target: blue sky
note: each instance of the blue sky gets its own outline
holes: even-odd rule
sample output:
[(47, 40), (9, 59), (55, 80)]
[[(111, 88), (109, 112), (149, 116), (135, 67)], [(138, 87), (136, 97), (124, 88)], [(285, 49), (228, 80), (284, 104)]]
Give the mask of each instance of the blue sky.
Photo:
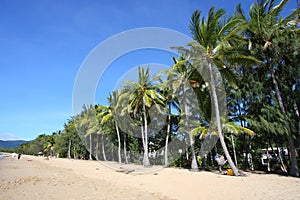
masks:
[[(188, 26), (190, 16), (195, 9), (202, 10), (205, 16), (211, 6), (223, 7), (228, 13), (232, 12), (239, 1), (227, 0), (210, 0), (206, 1), (198, 0), (156, 0), (146, 1), (138, 0), (134, 1), (110, 0), (97, 1), (93, 0), (80, 1), (62, 0), (0, 0), (0, 109), (0, 139), (23, 139), (30, 140), (43, 133), (50, 134), (55, 131), (63, 129), (63, 124), (73, 115), (72, 108), (72, 96), (74, 83), (79, 69), (83, 61), (98, 44), (115, 34), (134, 28), (149, 27), (160, 27), (175, 30), (190, 36)], [(109, 91), (114, 88), (117, 79), (124, 72), (116, 73), (121, 68), (131, 68), (140, 64), (151, 63), (161, 63), (170, 66), (172, 62), (170, 54), (147, 50), (144, 52), (137, 52), (132, 55), (125, 55), (111, 65), (113, 70), (108, 70), (100, 84), (107, 86), (105, 91), (97, 91), (95, 103), (104, 103)], [(291, 0), (287, 9), (296, 8), (296, 0)], [(243, 1), (242, 5), (247, 10), (253, 1)], [(116, 77), (112, 81), (111, 77)]]

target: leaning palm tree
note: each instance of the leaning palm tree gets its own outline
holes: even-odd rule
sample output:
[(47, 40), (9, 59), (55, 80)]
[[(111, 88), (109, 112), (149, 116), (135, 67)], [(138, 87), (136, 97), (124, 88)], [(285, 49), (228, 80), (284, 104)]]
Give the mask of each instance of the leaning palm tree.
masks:
[(193, 14), (191, 18), (190, 29), (195, 41), (188, 44), (188, 48), (182, 47), (177, 47), (180, 53), (182, 53), (184, 57), (189, 59), (193, 66), (202, 70), (203, 74), (205, 74), (209, 77), (208, 82), (210, 86), (210, 91), (212, 98), (215, 114), (215, 119), (217, 123), (217, 131), (222, 147), (230, 165), (235, 175), (238, 176), (239, 174), (238, 170), (230, 156), (223, 136), (220, 115), (220, 102), (221, 100), (217, 93), (218, 86), (222, 80), (216, 76), (220, 73), (226, 75), (229, 82), (232, 83), (232, 73), (229, 69), (228, 63), (235, 65), (242, 61), (246, 64), (258, 62), (252, 57), (241, 54), (244, 52), (239, 52), (236, 45), (240, 38), (238, 34), (246, 25), (244, 21), (235, 16), (226, 20), (221, 21), (225, 13), (224, 9), (215, 10), (213, 6), (209, 12), (206, 21), (204, 17), (200, 18), (201, 12), (197, 10)]
[(158, 86), (154, 85), (154, 81), (158, 80), (159, 74), (151, 78), (150, 77), (149, 68), (145, 69), (142, 67), (138, 67), (138, 82), (128, 81), (125, 82), (125, 87), (130, 88), (127, 92), (129, 92), (129, 104), (127, 108), (133, 117), (135, 119), (139, 120), (141, 125), (141, 132), (144, 152), (143, 161), (143, 165), (149, 168), (150, 164), (148, 153), (148, 127), (149, 109), (154, 105), (159, 111), (160, 109), (159, 104), (163, 106), (163, 98), (158, 92)]

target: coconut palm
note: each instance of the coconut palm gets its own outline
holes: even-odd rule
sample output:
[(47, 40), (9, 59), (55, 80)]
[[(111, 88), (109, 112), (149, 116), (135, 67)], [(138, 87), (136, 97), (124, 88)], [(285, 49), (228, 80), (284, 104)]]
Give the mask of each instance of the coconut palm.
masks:
[[(75, 120), (75, 126), (79, 134), (79, 135), (83, 136), (80, 138), (84, 138), (88, 137), (89, 138), (89, 142), (88, 142), (85, 140), (83, 140), (83, 141), (89, 149), (89, 159), (91, 160), (93, 159), (92, 154), (93, 156), (93, 137), (91, 137), (95, 134), (98, 134), (100, 129), (99, 122), (96, 115), (96, 111), (94, 106), (92, 105), (86, 106), (88, 105), (83, 105), (83, 110), (79, 115), (74, 118)], [(69, 146), (71, 146), (71, 145), (69, 142)]]
[(106, 161), (107, 159), (106, 160), (105, 145), (105, 134), (106, 134), (104, 130), (104, 125), (105, 124), (101, 123), (103, 116), (102, 118), (103, 113), (107, 112), (106, 111), (106, 108), (100, 105), (98, 105), (95, 107), (96, 111), (96, 116), (98, 120), (99, 124), (99, 131), (97, 133), (97, 153), (98, 151), (97, 156), (99, 152), (99, 146), (98, 142), (99, 140), (98, 138), (100, 134), (101, 136), (101, 145), (103, 160)]
[(166, 133), (164, 153), (165, 159), (165, 166), (168, 166), (168, 147), (169, 139), (172, 133), (172, 112), (172, 108), (175, 108), (177, 113), (178, 112), (180, 111), (180, 107), (179, 103), (176, 99), (176, 96), (171, 92), (169, 87), (166, 85), (164, 85), (163, 93), (164, 99), (165, 97), (165, 102), (167, 109), (167, 128)]
[[(239, 175), (238, 169), (233, 162), (228, 152), (222, 131), (222, 128), (220, 116), (220, 109), (219, 104), (221, 100), (217, 93), (218, 85), (221, 80), (216, 76), (219, 72), (223, 75), (226, 75), (228, 81), (232, 84), (232, 73), (229, 69), (229, 65), (236, 65), (242, 62), (247, 65), (252, 64), (258, 61), (254, 58), (243, 53), (238, 48), (239, 41), (241, 40), (238, 34), (246, 25), (240, 18), (235, 16), (226, 20), (221, 20), (225, 13), (223, 9), (216, 10), (213, 6), (209, 12), (206, 21), (204, 17), (200, 19), (201, 12), (197, 10), (193, 14), (191, 18), (190, 28), (195, 41), (188, 44), (188, 48), (182, 47), (177, 47), (180, 53), (182, 53), (185, 58), (188, 58), (194, 67), (202, 69), (203, 71), (209, 78), (208, 82), (210, 87), (210, 92), (212, 97), (215, 113), (215, 117), (217, 124), (218, 136), (225, 154), (232, 169), (235, 175)], [(217, 68), (213, 67), (217, 65)], [(233, 83), (232, 86), (236, 86)], [(217, 69), (220, 71), (215, 71)]]
[(121, 145), (120, 132), (118, 124), (118, 121), (114, 119), (114, 115), (115, 117), (117, 114), (116, 109), (118, 101), (119, 95), (118, 91), (114, 91), (113, 93), (109, 95), (108, 99), (110, 106), (101, 106), (99, 107), (102, 111), (103, 112), (99, 113), (99, 117), (101, 118), (101, 123), (102, 125), (109, 121), (109, 120), (113, 120), (114, 121), (115, 129), (117, 134), (118, 144), (118, 162), (121, 163)]
[[(179, 60), (173, 58), (175, 64), (168, 70), (161, 71), (167, 75), (167, 79), (165, 83), (164, 82), (164, 87), (168, 90), (167, 99), (167, 103), (169, 108), (168, 113), (169, 123), (171, 120), (171, 112), (170, 108), (171, 103), (175, 103), (174, 98), (177, 97), (177, 102), (175, 108), (177, 107), (177, 113), (179, 110), (181, 115), (182, 121), (178, 124), (182, 127), (179, 131), (184, 132), (189, 135), (189, 139), (192, 157), (191, 158), (192, 160), (191, 167), (193, 171), (197, 171), (198, 169), (194, 147), (194, 139), (190, 132), (193, 122), (191, 114), (192, 114), (191, 109), (194, 109), (198, 115), (200, 111), (193, 106), (198, 105), (194, 98), (189, 98), (195, 96), (195, 94), (192, 85), (197, 85), (200, 83), (191, 79), (191, 76), (195, 73), (195, 69), (191, 67), (189, 62), (181, 57)], [(165, 163), (167, 163), (167, 142), (166, 140), (165, 151)], [(167, 139), (168, 139), (170, 127), (170, 124), (168, 124), (167, 131)], [(190, 108), (192, 104), (193, 108)]]
[(143, 160), (143, 165), (146, 167), (150, 166), (150, 163), (148, 155), (148, 127), (149, 109), (154, 105), (159, 111), (160, 109), (159, 104), (163, 106), (163, 98), (158, 92), (159, 86), (152, 84), (157, 81), (160, 75), (158, 74), (150, 79), (149, 67), (146, 70), (142, 67), (138, 67), (138, 82), (128, 81), (124, 83), (129, 90), (127, 92), (129, 99), (129, 103), (128, 107), (129, 111), (133, 117), (135, 119), (139, 120), (141, 124), (141, 130), (144, 153)]
[(128, 109), (128, 100), (130, 96), (131, 92), (131, 88), (127, 86), (124, 86), (118, 93), (118, 99), (117, 104), (115, 108), (115, 112), (116, 114), (114, 117), (117, 122), (118, 120), (118, 125), (122, 131), (123, 133), (123, 148), (124, 160), (126, 164), (128, 163), (127, 152), (127, 134), (129, 134), (134, 135), (135, 133), (136, 132), (131, 129), (134, 127), (130, 126), (131, 123), (127, 121), (130, 116), (130, 109)]

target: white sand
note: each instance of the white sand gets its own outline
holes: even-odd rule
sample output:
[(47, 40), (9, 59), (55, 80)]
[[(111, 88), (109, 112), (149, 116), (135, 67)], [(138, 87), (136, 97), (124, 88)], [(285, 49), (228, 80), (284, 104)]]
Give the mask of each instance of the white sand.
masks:
[[(235, 177), (219, 175), (209, 172), (192, 172), (182, 169), (174, 169), (168, 168), (146, 174), (125, 173), (121, 173), (106, 167), (96, 161), (89, 161), (60, 159), (54, 158), (46, 161), (43, 157), (23, 156), (20, 160), (8, 158), (0, 160), (0, 200), (21, 199), (85, 199), (175, 199), (215, 199), (281, 199), (290, 200), (300, 199), (300, 178), (285, 177), (276, 175), (256, 174), (247, 173), (247, 177)], [(124, 165), (124, 168), (130, 168), (130, 166)]]

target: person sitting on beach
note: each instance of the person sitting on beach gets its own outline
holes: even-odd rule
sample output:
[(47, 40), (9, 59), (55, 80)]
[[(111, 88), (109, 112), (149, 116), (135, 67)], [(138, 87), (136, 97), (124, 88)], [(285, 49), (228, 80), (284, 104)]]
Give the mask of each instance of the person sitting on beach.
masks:
[(219, 172), (222, 173), (222, 168), (227, 162), (227, 160), (225, 160), (224, 156), (217, 154), (214, 156), (215, 161), (218, 163), (219, 168)]

